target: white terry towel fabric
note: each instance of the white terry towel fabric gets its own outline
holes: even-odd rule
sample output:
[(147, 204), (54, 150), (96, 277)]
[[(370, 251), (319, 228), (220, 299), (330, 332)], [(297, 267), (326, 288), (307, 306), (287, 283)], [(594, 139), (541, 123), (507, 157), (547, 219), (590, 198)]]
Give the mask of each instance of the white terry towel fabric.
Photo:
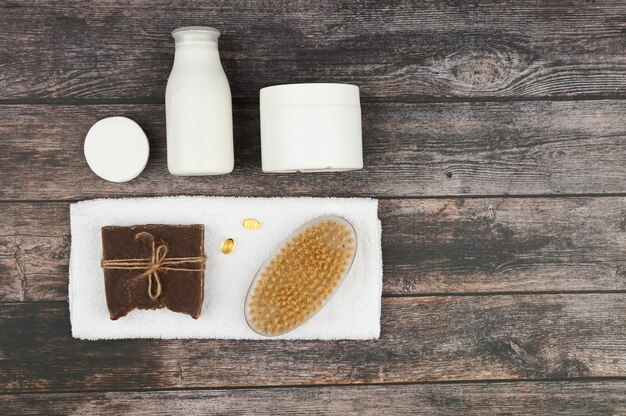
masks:
[[(70, 319), (73, 337), (87, 340), (134, 338), (310, 339), (375, 339), (379, 337), (382, 281), (381, 228), (377, 215), (378, 200), (357, 198), (258, 198), (181, 197), (118, 199), (103, 199), (79, 202), (71, 205), (71, 248), (69, 290)], [(205, 224), (205, 251), (208, 258), (205, 276), (205, 296), (200, 317), (196, 321), (190, 316), (165, 310), (135, 310), (115, 321), (110, 320), (106, 304), (103, 271), (100, 265), (102, 256), (101, 227), (108, 225), (130, 226), (149, 223), (164, 224)], [(248, 288), (260, 266), (292, 232), (306, 222), (324, 215), (340, 215), (354, 226), (357, 236), (357, 251), (352, 268), (335, 294), (317, 314), (302, 326), (282, 336), (270, 338), (261, 337), (249, 328), (244, 318), (244, 302)], [(229, 255), (221, 253), (221, 242), (232, 237), (237, 245)], [(258, 230), (246, 230), (241, 223), (248, 218), (257, 219), (262, 224)]]

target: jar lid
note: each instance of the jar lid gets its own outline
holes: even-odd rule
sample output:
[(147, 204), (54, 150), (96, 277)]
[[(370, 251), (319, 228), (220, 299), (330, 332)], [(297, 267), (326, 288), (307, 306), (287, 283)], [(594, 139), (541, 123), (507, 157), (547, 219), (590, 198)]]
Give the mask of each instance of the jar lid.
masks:
[(131, 119), (124, 117), (110, 117), (98, 121), (90, 129), (85, 139), (84, 146), (84, 152), (88, 165), (94, 173), (103, 179), (113, 182), (125, 182), (133, 179), (141, 173), (147, 164), (149, 153), (149, 143), (145, 134), (139, 125)]
[(304, 83), (302, 84), (288, 84), (265, 87), (260, 90), (260, 108), (261, 110), (273, 107), (288, 106), (315, 105), (333, 105), (360, 106), (359, 93), (359, 86), (348, 84), (324, 83)]

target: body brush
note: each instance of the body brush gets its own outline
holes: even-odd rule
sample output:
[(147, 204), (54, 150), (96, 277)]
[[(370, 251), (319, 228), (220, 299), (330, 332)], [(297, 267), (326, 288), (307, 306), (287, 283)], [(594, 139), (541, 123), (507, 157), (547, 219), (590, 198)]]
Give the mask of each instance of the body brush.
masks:
[(263, 336), (277, 336), (288, 332), (298, 327), (315, 315), (326, 303), (335, 292), (351, 268), (356, 252), (356, 234), (352, 225), (343, 218), (336, 216), (325, 216), (310, 221), (293, 232), (283, 243), (281, 247), (259, 269), (248, 291), (245, 303), (245, 317), (251, 329)]

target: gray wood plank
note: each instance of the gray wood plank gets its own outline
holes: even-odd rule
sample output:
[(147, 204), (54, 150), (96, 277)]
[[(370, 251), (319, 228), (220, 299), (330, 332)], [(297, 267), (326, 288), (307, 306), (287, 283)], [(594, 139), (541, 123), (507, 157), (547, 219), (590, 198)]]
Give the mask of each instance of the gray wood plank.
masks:
[[(380, 200), (379, 213), (383, 226), (384, 288), (385, 295), (481, 292), (566, 291), (591, 291), (626, 290), (626, 197), (604, 197), (600, 198), (557, 198)], [(1, 203), (3, 223), (0, 239), (0, 302), (41, 301), (66, 300), (70, 234), (69, 225), (69, 203)]]
[[(85, 106), (27, 105), (3, 106), (0, 121), (0, 199), (9, 200), (75, 199), (108, 196), (173, 195), (180, 194), (274, 196), (284, 195), (329, 196), (401, 196), (617, 193), (626, 193), (626, 101), (601, 101), (410, 104), (384, 103), (363, 105), (363, 120), (365, 169), (351, 172), (304, 174), (263, 174), (261, 170), (258, 107), (254, 105), (237, 106), (235, 113), (235, 134), (236, 166), (233, 174), (210, 177), (174, 177), (166, 171), (164, 108), (159, 105), (105, 105)], [(130, 116), (146, 130), (151, 143), (151, 156), (147, 168), (137, 179), (125, 184), (108, 183), (91, 172), (84, 159), (83, 150), (84, 137), (92, 124), (101, 118), (115, 115)]]
[(76, 393), (50, 394), (29, 394), (0, 396), (0, 404), (5, 414), (54, 415), (188, 415), (211, 414), (238, 415), (288, 415), (353, 414), (378, 416), (382, 414), (439, 415), (461, 414), (466, 415), (498, 414), (515, 415), (539, 414), (544, 415), (614, 415), (626, 413), (626, 381), (561, 382), (472, 383), (373, 386), (346, 386), (299, 388), (245, 389), (232, 390)]
[(621, 290), (626, 289), (626, 198), (576, 198), (538, 199), (517, 199), (389, 200), (381, 201), (379, 211), (383, 226), (384, 289), (387, 294), (405, 294), (483, 292)]
[(365, 98), (401, 97), (407, 99), (513, 97), (615, 97), (626, 93), (626, 42), (623, 30), (626, 4), (619, 0), (548, 2), (537, 0), (509, 2), (504, 0), (460, 2), (343, 0), (303, 1), (191, 1), (174, 5), (168, 1), (120, 1), (76, 0), (61, 2), (45, 0), (34, 2), (5, 1), (0, 6), (0, 23), (5, 35), (0, 37), (0, 99), (141, 99), (161, 100), (173, 58), (173, 42), (168, 32), (179, 26), (209, 24), (223, 30), (220, 49), (235, 97), (257, 97), (262, 86), (294, 82), (350, 82), (360, 85)]
[(623, 376), (626, 372), (626, 297), (622, 294), (469, 296), (383, 299), (381, 339), (374, 341), (290, 341), (156, 340), (79, 341), (71, 338), (67, 304), (63, 302), (1, 304), (0, 311), (0, 392), (211, 387), (384, 383), (456, 380), (549, 379), (566, 379)]

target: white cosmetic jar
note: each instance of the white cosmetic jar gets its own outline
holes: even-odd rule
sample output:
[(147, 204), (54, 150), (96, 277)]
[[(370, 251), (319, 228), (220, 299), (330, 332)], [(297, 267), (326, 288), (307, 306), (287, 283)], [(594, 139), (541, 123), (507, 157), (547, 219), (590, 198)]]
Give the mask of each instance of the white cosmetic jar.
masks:
[(308, 83), (306, 84), (289, 84), (266, 87), (260, 90), (260, 116), (262, 159), (262, 170), (269, 173), (339, 171), (363, 169), (361, 116), (359, 90), (356, 85), (323, 83)]

